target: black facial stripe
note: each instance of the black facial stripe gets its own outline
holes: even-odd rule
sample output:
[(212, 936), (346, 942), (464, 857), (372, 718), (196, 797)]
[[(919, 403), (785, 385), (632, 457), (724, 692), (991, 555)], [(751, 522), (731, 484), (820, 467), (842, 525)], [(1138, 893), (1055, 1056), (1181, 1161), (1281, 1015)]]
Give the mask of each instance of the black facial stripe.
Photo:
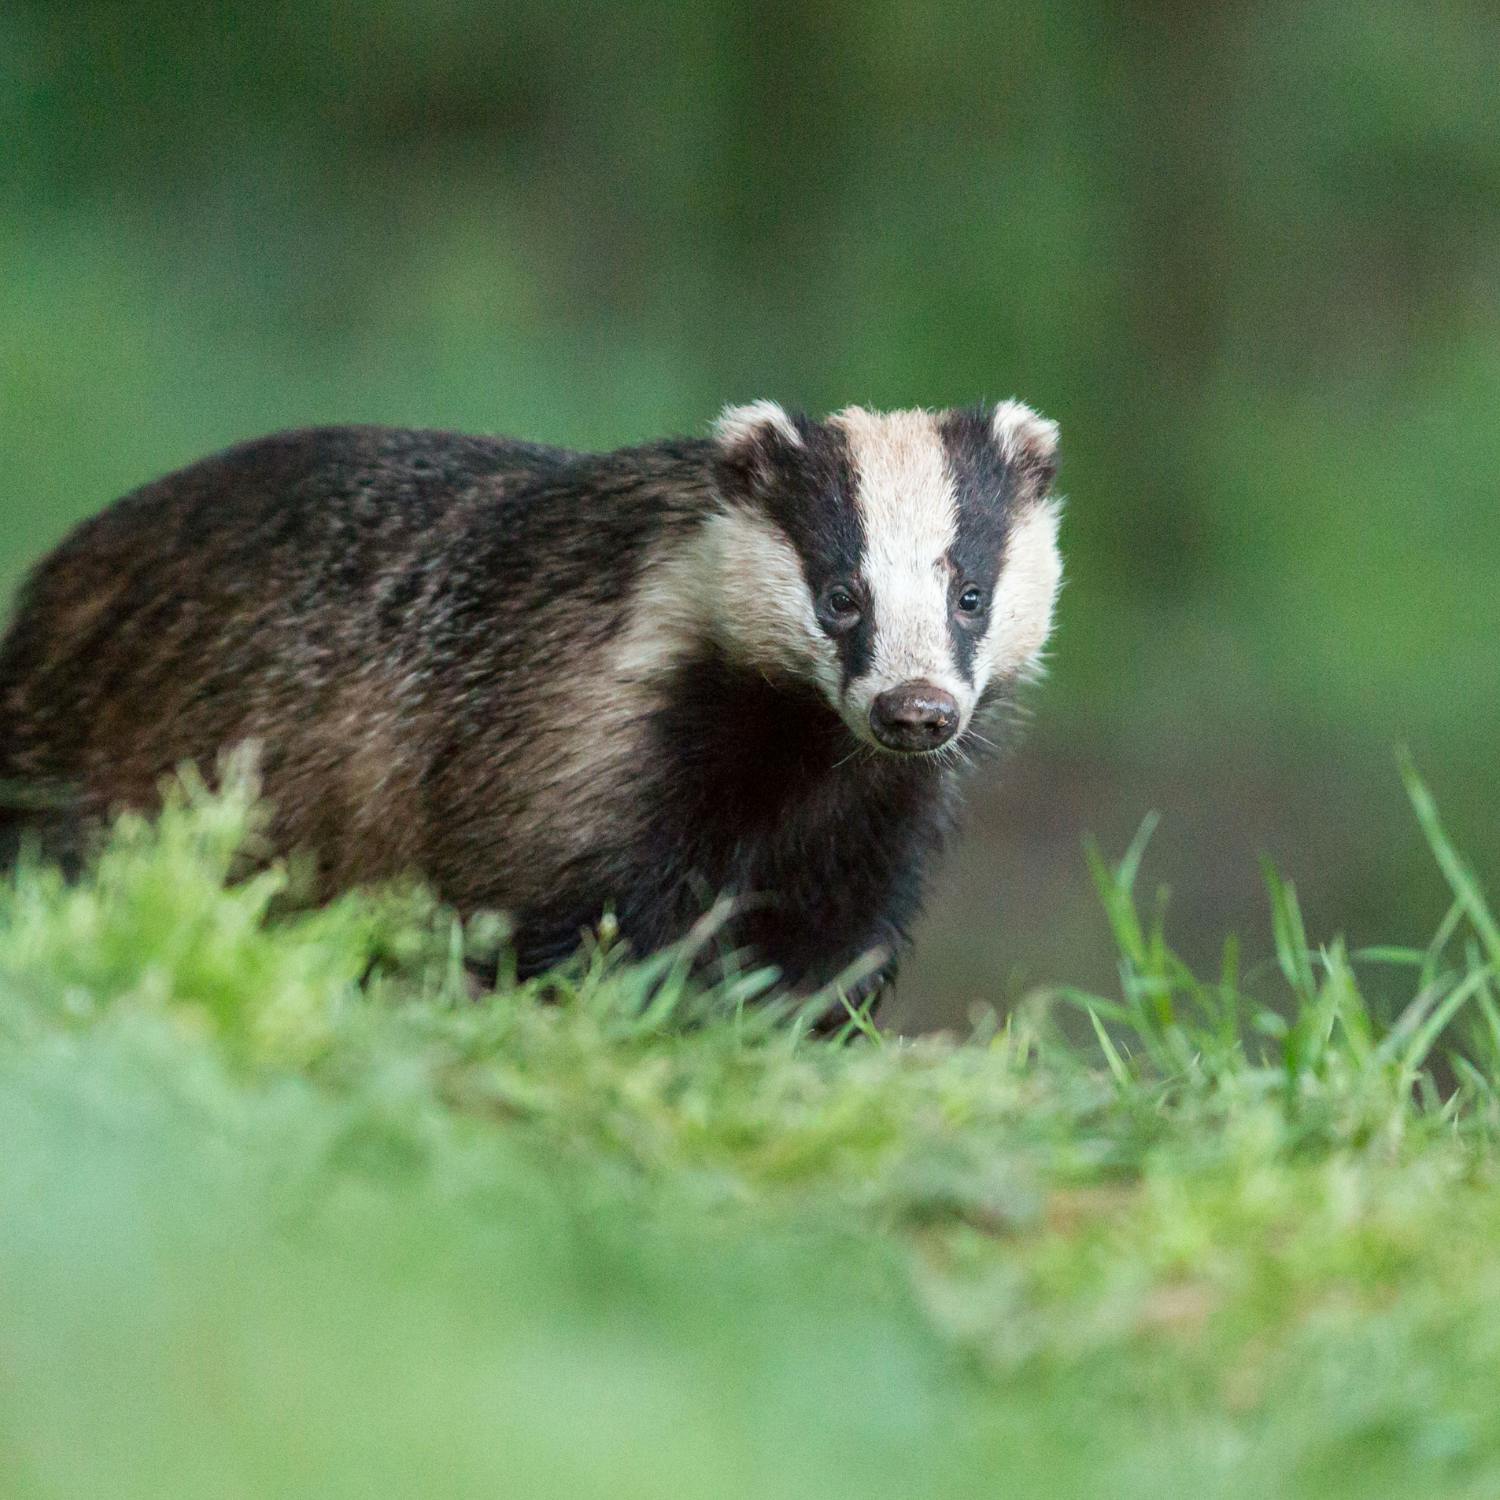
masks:
[(874, 642), (873, 613), (860, 585), (865, 545), (863, 525), (856, 501), (857, 477), (847, 439), (842, 430), (799, 417), (795, 421), (803, 440), (799, 448), (778, 444), (775, 467), (776, 478), (760, 500), (770, 518), (791, 542), (799, 558), (807, 585), (815, 601), (835, 582), (849, 586), (863, 609), (858, 623), (832, 637), (840, 657), (844, 686), (867, 670), (873, 658)]
[(842, 668), (841, 687), (846, 690), (850, 682), (868, 670), (873, 660), (875, 633), (873, 604), (861, 586), (866, 542), (862, 515), (857, 503), (858, 478), (847, 436), (841, 429), (819, 425), (813, 447), (821, 473), (810, 511), (828, 517), (818, 528), (827, 535), (823, 550), (803, 552), (804, 570), (821, 569), (824, 575), (822, 586), (837, 579), (853, 581), (862, 613), (855, 625), (835, 638)]
[(841, 664), (841, 690), (846, 690), (852, 681), (866, 672), (873, 661), (875, 634), (873, 611), (867, 604), (858, 623), (846, 632), (834, 638)]
[[(831, 554), (827, 560), (831, 565), (846, 569), (845, 576), (863, 584), (863, 565), (867, 544), (862, 515), (857, 502), (858, 476), (846, 434), (840, 429), (824, 426), (819, 429), (821, 442), (827, 450), (829, 467), (837, 474), (836, 483), (827, 491), (837, 511), (836, 528), (840, 544), (836, 562)], [(862, 612), (858, 623), (837, 639), (842, 671), (841, 688), (846, 691), (851, 681), (868, 671), (873, 661), (875, 642), (875, 619), (873, 602), (861, 585), (857, 593)]]
[(954, 487), (957, 521), (949, 559), (951, 566), (949, 629), (955, 663), (965, 679), (972, 682), (974, 657), (987, 624), (984, 615), (967, 624), (955, 614), (958, 597), (968, 584), (978, 585), (987, 611), (996, 588), (1019, 487), (1018, 477), (1002, 456), (990, 430), (991, 415), (983, 406), (946, 413), (939, 423), (947, 464)]

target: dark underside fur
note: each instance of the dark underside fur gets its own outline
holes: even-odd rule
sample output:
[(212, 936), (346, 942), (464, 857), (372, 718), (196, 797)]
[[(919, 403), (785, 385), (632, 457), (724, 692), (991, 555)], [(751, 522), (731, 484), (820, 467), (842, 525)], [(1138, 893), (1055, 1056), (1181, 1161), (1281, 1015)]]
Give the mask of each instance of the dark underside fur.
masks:
[[(458, 909), (507, 908), (519, 916), (518, 957), (525, 973), (564, 957), (608, 906), (641, 952), (683, 936), (720, 892), (734, 897), (737, 915), (722, 939), (805, 988), (830, 980), (874, 949), (895, 952), (918, 905), (922, 873), (948, 822), (950, 772), (858, 749), (830, 709), (811, 693), (734, 667), (705, 645), (649, 707), (643, 752), (585, 782), (561, 782), (554, 769), (581, 730), (571, 692), (607, 656), (642, 561), (670, 533), (697, 524), (713, 501), (709, 445), (683, 440), (602, 458), (458, 435), (349, 428), (287, 434), (231, 450), (140, 490), (80, 529), (34, 575), (0, 651), (0, 784), (77, 789), (73, 811), (86, 821), (120, 805), (151, 806), (163, 775), (188, 760), (210, 770), (223, 747), (258, 741), (277, 847), (313, 851), (325, 896), (358, 881), (421, 873)], [(0, 838), (14, 840), (19, 818), (8, 814)]]
[(919, 905), (924, 871), (947, 831), (952, 789), (948, 773), (933, 763), (904, 761), (856, 746), (840, 721), (812, 691), (773, 685), (709, 652), (682, 668), (652, 726), (655, 773), (642, 780), (649, 811), (647, 836), (590, 864), (585, 882), (536, 914), (532, 951), (522, 961), (537, 968), (574, 946), (579, 923), (597, 912), (598, 890), (611, 889), (622, 929), (644, 948), (659, 946), (686, 930), (718, 895), (728, 895), (735, 911), (720, 947), (742, 945), (748, 958), (772, 959), (788, 981), (805, 988), (831, 981), (857, 962), (868, 968), (859, 989), (889, 978)]

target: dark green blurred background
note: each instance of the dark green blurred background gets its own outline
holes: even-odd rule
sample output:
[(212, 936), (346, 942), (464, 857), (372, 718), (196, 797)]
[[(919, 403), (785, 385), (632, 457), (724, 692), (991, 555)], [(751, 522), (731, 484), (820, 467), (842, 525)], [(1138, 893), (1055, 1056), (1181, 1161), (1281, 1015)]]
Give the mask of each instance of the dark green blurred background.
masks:
[(256, 5), (10, 0), (0, 12), (0, 591), (72, 522), (137, 483), (234, 439), (277, 427), (338, 420), (447, 425), (592, 446), (704, 428), (720, 403), (770, 395), (805, 406), (943, 404), (1020, 394), (1063, 423), (1069, 572), (1053, 666), (1022, 755), (976, 791), (968, 836), (940, 882), (897, 1012), (910, 1025), (939, 1022), (1043, 980), (1108, 981), (1111, 962), (1080, 849), (1086, 830), (1117, 852), (1149, 808), (1164, 813), (1147, 874), (1172, 884), (1176, 929), (1190, 953), (1211, 953), (1227, 927), (1264, 942), (1256, 856), (1270, 853), (1304, 892), (1315, 936), (1421, 941), (1444, 907), (1400, 793), (1391, 747), (1410, 742), (1459, 835), (1486, 869), (1500, 865), (1492, 766), (1500, 715), (1500, 422), (1500, 21), (1489, 4), (919, 4), (914, 2), (506, 4), (470, 0), (300, 0)]

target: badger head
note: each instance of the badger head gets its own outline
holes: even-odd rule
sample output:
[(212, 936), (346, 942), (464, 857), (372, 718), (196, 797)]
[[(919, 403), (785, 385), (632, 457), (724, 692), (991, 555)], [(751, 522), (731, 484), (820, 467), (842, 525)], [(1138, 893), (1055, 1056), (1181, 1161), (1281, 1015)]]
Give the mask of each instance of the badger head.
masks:
[(783, 675), (814, 683), (858, 740), (892, 754), (928, 754), (962, 741), (982, 707), (1002, 699), (1017, 679), (1037, 669), (1050, 629), (1061, 569), (1057, 547), (1058, 507), (1048, 494), (1055, 469), (1057, 427), (1025, 406), (1012, 400), (995, 407), (946, 412), (845, 410), (818, 424), (767, 401), (725, 410), (715, 429), (715, 477), (723, 508), (713, 526), (721, 606), (720, 635), (728, 652), (769, 676)]

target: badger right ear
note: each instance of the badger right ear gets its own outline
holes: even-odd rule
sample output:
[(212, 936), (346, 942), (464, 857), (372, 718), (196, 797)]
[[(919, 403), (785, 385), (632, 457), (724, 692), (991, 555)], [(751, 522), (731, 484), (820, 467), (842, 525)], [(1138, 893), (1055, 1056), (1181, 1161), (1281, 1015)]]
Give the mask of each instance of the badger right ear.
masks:
[(781, 461), (793, 451), (804, 447), (803, 438), (796, 424), (779, 403), (769, 400), (725, 407), (714, 425), (713, 437), (722, 471), (752, 488), (765, 485), (773, 479)]
[(992, 435), (1003, 457), (1024, 474), (1037, 494), (1043, 496), (1051, 484), (1057, 470), (1058, 424), (1042, 416), (1022, 402), (1012, 399), (1000, 403), (993, 412), (991, 422)]

